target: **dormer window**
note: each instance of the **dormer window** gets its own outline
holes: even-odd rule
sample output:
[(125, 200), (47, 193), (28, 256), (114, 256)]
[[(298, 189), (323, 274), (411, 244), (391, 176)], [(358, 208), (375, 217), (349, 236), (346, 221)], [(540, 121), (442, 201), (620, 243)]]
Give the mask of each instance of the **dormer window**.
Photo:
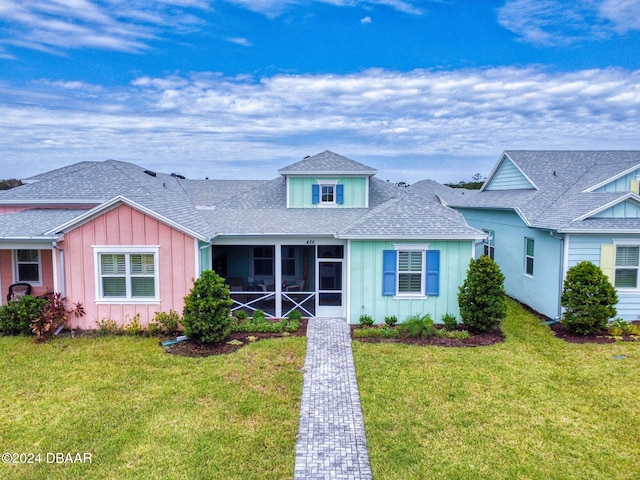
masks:
[(312, 185), (312, 202), (314, 205), (325, 206), (331, 206), (342, 205), (344, 202), (344, 185), (338, 183), (334, 181), (320, 181), (316, 184)]

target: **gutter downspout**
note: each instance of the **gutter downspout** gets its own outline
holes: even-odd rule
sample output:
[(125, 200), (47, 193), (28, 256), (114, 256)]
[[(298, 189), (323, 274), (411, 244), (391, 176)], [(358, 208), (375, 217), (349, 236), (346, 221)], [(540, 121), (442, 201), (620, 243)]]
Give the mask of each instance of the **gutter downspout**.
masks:
[(559, 271), (559, 279), (558, 302), (558, 313), (556, 317), (558, 321), (562, 318), (562, 313), (561, 298), (564, 282), (565, 274), (567, 269), (568, 261), (568, 236), (559, 236), (555, 235), (553, 231), (549, 231), (550, 236), (555, 239), (559, 240), (561, 243), (561, 248), (562, 260), (561, 267)]
[[(64, 262), (64, 250), (57, 246), (57, 241), (52, 241), (52, 249), (53, 253), (52, 257), (54, 274), (54, 292), (57, 291), (61, 292), (62, 297), (66, 297), (65, 273)], [(59, 266), (57, 260), (58, 257), (57, 252), (59, 252), (60, 259)], [(59, 278), (59, 286), (58, 283), (58, 276)]]

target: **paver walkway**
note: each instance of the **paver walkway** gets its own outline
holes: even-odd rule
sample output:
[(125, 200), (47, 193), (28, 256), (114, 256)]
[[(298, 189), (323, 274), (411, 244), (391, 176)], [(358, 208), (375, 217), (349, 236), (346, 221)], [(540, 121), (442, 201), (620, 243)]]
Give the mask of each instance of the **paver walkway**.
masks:
[(307, 347), (300, 419), (297, 440), (294, 480), (340, 479), (357, 480), (370, 480), (372, 476), (366, 442), (364, 426), (355, 372), (348, 324), (341, 318), (311, 318), (308, 323), (307, 336)]

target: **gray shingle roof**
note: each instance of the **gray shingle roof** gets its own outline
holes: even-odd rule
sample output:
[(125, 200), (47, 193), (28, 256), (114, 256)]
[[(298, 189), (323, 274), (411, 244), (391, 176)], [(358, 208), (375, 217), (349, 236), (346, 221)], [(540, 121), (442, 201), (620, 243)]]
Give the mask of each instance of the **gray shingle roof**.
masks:
[[(33, 177), (33, 182), (0, 194), (0, 205), (28, 204), (35, 206), (33, 210), (2, 216), (0, 223), (0, 238), (36, 236), (86, 214), (87, 208), (96, 207), (121, 196), (146, 208), (206, 240), (219, 235), (313, 235), (429, 238), (433, 237), (466, 238), (482, 235), (467, 225), (458, 213), (439, 204), (434, 197), (428, 200), (418, 199), (407, 190), (375, 178), (370, 178), (369, 209), (334, 208), (286, 209), (286, 180), (283, 176), (267, 181), (190, 180), (159, 173), (152, 176), (146, 173), (143, 167), (124, 162), (109, 160), (104, 162), (84, 162)], [(373, 175), (375, 170), (342, 156), (326, 151), (281, 170), (300, 173), (312, 170), (332, 173)], [(68, 208), (82, 204), (86, 209), (65, 210), (60, 208), (36, 209), (43, 204)]]
[[(614, 231), (634, 223), (633, 218), (622, 221), (610, 218), (606, 222), (594, 219), (575, 220), (608, 204), (623, 199), (629, 192), (606, 193), (596, 192), (587, 192), (587, 190), (611, 179), (626, 171), (640, 166), (640, 151), (505, 151), (504, 156), (516, 164), (533, 182), (539, 190), (462, 191), (455, 189), (441, 190), (435, 193), (450, 206), (464, 208), (492, 208), (516, 210), (527, 224), (534, 227), (561, 231), (566, 230), (602, 231), (606, 228)], [(416, 185), (414, 191), (434, 191), (425, 185)]]

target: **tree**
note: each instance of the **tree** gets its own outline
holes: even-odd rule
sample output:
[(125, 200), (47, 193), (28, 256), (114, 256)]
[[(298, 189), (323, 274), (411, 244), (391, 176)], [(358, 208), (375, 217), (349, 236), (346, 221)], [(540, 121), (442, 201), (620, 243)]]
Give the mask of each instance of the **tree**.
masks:
[(474, 332), (484, 332), (494, 330), (506, 315), (507, 310), (506, 301), (506, 294), (504, 288), (504, 276), (501, 272), (498, 265), (489, 256), (483, 255), (476, 259), (471, 259), (466, 278), (459, 289), (458, 299), (462, 321)]
[(618, 301), (616, 290), (607, 277), (598, 266), (588, 261), (584, 261), (568, 269), (561, 297), (561, 304), (565, 311), (563, 315), (562, 323), (570, 330), (575, 333), (584, 335), (605, 329), (609, 319), (614, 317), (617, 312), (615, 306)]
[(0, 190), (8, 190), (15, 187), (20, 186), (23, 184), (21, 180), (17, 179), (6, 179), (4, 180), (0, 180)]
[(231, 313), (230, 308), (233, 303), (230, 297), (229, 288), (225, 283), (223, 278), (210, 269), (202, 273), (200, 278), (194, 281), (194, 286), (184, 300), (183, 325), (185, 333), (191, 340), (201, 343), (220, 342), (228, 335), (231, 322)]

